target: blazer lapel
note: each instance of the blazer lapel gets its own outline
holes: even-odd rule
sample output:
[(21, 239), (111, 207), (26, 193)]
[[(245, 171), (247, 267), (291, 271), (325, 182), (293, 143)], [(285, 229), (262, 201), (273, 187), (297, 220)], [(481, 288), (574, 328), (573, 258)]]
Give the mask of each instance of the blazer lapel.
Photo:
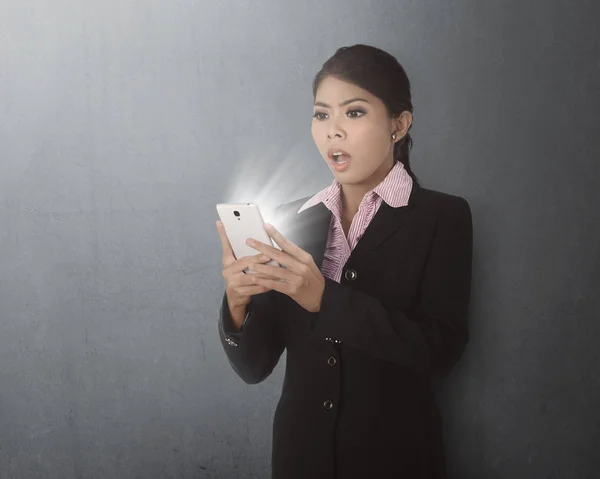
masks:
[(382, 245), (389, 237), (393, 235), (404, 225), (406, 216), (413, 208), (415, 203), (415, 198), (418, 194), (419, 187), (414, 184), (409, 199), (407, 206), (395, 208), (382, 201), (381, 205), (360, 239), (351, 253), (350, 259), (358, 257), (363, 257)]
[(381, 245), (385, 240), (396, 232), (400, 228), (403, 223), (401, 216), (397, 214), (397, 210), (402, 208), (393, 208), (383, 201), (381, 205), (352, 252), (350, 256), (364, 256)]

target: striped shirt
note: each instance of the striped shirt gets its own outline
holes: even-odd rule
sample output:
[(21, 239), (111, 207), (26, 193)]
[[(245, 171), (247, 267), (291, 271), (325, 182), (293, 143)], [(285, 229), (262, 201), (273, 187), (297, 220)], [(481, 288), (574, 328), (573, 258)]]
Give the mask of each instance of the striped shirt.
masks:
[(394, 208), (406, 206), (412, 189), (413, 181), (401, 162), (395, 162), (393, 167), (385, 178), (373, 189), (366, 193), (360, 203), (358, 211), (352, 220), (347, 239), (344, 233), (341, 222), (342, 209), (341, 185), (335, 178), (332, 184), (315, 195), (302, 205), (298, 212), (299, 213), (321, 202), (332, 212), (331, 220), (321, 271), (324, 276), (339, 283), (344, 266), (353, 250), (378, 210), (382, 201)]

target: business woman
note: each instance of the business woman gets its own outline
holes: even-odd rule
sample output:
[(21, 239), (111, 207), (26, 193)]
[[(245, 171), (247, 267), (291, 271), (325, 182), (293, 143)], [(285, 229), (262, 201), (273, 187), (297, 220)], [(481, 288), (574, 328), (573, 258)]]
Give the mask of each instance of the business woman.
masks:
[[(409, 80), (402, 66), (390, 54), (368, 45), (340, 48), (315, 77), (312, 134), (317, 147), (333, 176), (333, 183), (318, 194), (279, 206), (279, 220), (266, 229), (282, 250), (249, 240), (259, 255), (235, 260), (221, 223), (216, 224), (222, 241), (225, 288), (218, 325), (223, 347), (235, 372), (247, 383), (257, 383), (268, 377), (286, 349), (286, 368), (282, 391), (274, 416), (272, 450), (272, 479), (446, 478), (440, 418), (430, 384), (431, 377), (447, 373), (461, 357), (468, 339), (467, 317), (470, 293), (472, 250), (472, 224), (470, 206), (464, 198), (422, 188), (410, 168), (412, 108)], [(286, 268), (262, 264), (272, 258)], [(242, 273), (250, 265), (258, 274)]]

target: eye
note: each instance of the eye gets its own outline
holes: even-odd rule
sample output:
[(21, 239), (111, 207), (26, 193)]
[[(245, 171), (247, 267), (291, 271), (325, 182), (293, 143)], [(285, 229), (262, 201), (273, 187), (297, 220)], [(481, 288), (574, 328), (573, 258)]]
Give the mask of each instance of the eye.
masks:
[(315, 112), (313, 116), (313, 118), (316, 118), (318, 120), (324, 120), (326, 116), (326, 113), (320, 112)]
[(364, 110), (358, 109), (354, 109), (349, 111), (348, 110), (347, 115), (351, 118), (359, 118), (365, 114), (366, 113)]

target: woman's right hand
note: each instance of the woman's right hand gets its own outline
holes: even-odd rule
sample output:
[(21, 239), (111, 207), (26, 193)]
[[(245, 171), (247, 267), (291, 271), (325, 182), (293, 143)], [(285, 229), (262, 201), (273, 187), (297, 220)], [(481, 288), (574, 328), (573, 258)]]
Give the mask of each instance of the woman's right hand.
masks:
[(247, 274), (242, 271), (252, 264), (269, 262), (270, 258), (260, 253), (256, 255), (236, 259), (221, 221), (217, 221), (216, 223), (222, 246), (222, 260), (223, 266), (222, 273), (226, 283), (226, 294), (230, 312), (235, 323), (238, 328), (240, 327), (246, 314), (246, 308), (250, 301), (252, 295), (263, 293), (272, 289), (254, 283), (253, 277), (257, 276), (265, 278), (272, 278), (271, 276), (257, 273)]

